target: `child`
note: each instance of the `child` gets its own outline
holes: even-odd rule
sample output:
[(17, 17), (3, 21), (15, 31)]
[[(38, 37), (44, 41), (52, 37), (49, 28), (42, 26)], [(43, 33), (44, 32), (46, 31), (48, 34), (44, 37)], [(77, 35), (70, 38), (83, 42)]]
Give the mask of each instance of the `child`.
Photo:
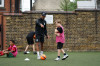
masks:
[(15, 44), (15, 41), (14, 40), (10, 40), (10, 44), (9, 48), (0, 52), (0, 56), (2, 56), (6, 54), (8, 55), (6, 56), (10, 58), (11, 57), (16, 57), (16, 56), (18, 52), (17, 53), (17, 48)]
[(68, 57), (68, 56), (62, 48), (63, 48), (63, 44), (65, 43), (64, 30), (63, 26), (61, 24), (61, 20), (57, 20), (55, 21), (56, 25), (55, 33), (56, 37), (56, 40), (58, 52), (58, 56), (55, 60), (57, 61), (60, 60), (60, 51), (61, 53), (61, 50), (64, 55), (65, 56), (61, 59), (64, 60)]
[(34, 33), (33, 31), (29, 33), (26, 38), (27, 39), (28, 45), (27, 45), (25, 50), (24, 53), (25, 54), (27, 54), (27, 50), (30, 45), (33, 45), (33, 54), (37, 54), (35, 50), (35, 48), (33, 38), (35, 39), (35, 31)]

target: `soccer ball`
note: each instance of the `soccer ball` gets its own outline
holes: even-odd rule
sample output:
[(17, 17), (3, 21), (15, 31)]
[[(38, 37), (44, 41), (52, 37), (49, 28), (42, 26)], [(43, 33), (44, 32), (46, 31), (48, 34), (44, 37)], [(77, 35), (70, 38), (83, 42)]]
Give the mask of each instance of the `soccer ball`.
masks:
[(40, 56), (41, 60), (45, 60), (46, 59), (46, 55), (44, 54), (43, 54)]

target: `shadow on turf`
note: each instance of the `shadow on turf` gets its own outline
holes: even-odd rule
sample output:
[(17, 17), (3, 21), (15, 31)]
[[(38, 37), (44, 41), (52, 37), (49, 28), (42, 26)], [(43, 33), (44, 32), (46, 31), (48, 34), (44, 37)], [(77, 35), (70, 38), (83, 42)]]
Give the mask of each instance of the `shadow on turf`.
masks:
[[(0, 58), (10, 58), (5, 56), (4, 56), (0, 56)], [(12, 58), (17, 58), (15, 57), (9, 57)]]

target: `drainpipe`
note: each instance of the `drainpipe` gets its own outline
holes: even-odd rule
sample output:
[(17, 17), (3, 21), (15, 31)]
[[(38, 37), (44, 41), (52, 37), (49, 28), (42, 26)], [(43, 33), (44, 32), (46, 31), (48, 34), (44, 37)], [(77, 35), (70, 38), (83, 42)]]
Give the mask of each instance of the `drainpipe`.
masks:
[[(30, 0), (30, 11), (32, 11), (32, 0)], [(32, 25), (33, 27), (32, 22), (32, 14), (30, 14), (31, 22), (31, 31), (32, 29)]]
[(11, 4), (12, 6), (12, 0), (10, 0), (10, 12), (11, 14), (12, 10)]
[(32, 12), (32, 0), (30, 0), (30, 9)]
[(1, 39), (2, 45), (1, 43), (1, 48), (3, 51), (3, 16), (2, 14), (1, 21), (2, 21), (1, 24), (2, 22), (1, 29)]
[(96, 40), (97, 42), (97, 37), (98, 31), (97, 29), (98, 27), (97, 21), (98, 22), (97, 16), (98, 18), (97, 9), (97, 0), (95, 2), (95, 24), (96, 36)]

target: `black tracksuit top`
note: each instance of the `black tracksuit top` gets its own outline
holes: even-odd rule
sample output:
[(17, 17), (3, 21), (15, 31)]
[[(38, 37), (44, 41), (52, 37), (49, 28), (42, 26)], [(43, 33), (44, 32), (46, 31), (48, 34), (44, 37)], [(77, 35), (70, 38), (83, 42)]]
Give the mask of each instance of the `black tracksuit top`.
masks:
[[(35, 29), (36, 34), (40, 35), (44, 35), (42, 36), (46, 35), (47, 37), (47, 32), (46, 25), (46, 21), (41, 18), (39, 18), (38, 20), (37, 18)], [(40, 24), (44, 25), (44, 28), (41, 27)]]

